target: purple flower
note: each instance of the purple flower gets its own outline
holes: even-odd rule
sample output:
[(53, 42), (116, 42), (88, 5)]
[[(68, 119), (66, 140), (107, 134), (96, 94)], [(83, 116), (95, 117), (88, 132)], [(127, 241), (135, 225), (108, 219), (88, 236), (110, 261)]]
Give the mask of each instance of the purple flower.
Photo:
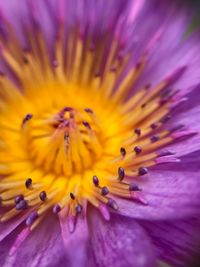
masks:
[(188, 267), (198, 248), (200, 219), (200, 156), (199, 152), (200, 140), (199, 132), (200, 122), (199, 32), (195, 32), (186, 37), (185, 32), (194, 14), (181, 1), (153, 0), (146, 1), (102, 0), (80, 1), (76, 0), (14, 1), (7, 3), (0, 1), (1, 10), (0, 15), (0, 67), (1, 71), (0, 80), (0, 206), (0, 266), (72, 266), (157, 267), (167, 263), (171, 266)]

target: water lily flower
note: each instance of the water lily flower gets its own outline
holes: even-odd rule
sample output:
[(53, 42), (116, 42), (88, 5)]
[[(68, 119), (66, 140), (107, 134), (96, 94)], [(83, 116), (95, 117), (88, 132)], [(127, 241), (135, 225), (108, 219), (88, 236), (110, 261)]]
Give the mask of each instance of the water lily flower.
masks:
[(1, 0), (0, 5), (0, 186), (0, 266), (7, 267), (11, 266), (30, 267), (37, 266), (102, 267), (106, 266), (121, 267), (156, 267), (166, 263), (170, 266), (187, 267), (198, 248), (198, 237), (200, 206), (200, 137), (199, 133), (200, 119), (200, 74), (199, 31), (185, 35), (194, 12), (181, 1), (140, 0), (129, 1), (119, 0), (40, 0), (6, 1)]

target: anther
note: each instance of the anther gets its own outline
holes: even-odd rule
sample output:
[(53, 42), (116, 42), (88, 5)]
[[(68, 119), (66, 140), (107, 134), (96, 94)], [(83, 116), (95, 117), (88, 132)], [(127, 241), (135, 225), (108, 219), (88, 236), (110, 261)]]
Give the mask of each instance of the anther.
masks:
[(101, 191), (101, 195), (105, 195), (104, 196), (108, 194), (109, 192), (108, 188), (105, 186), (103, 187), (102, 187)]
[(38, 217), (38, 213), (35, 211), (31, 212), (31, 213), (26, 220), (26, 226), (28, 226), (32, 225), (32, 224)]
[(30, 189), (32, 185), (32, 180), (33, 179), (29, 178), (25, 181), (25, 185), (27, 189)]
[(99, 180), (97, 176), (93, 176), (93, 183), (97, 188), (99, 185)]
[(86, 128), (91, 129), (91, 128), (90, 124), (86, 121), (83, 121), (82, 123)]
[(22, 200), (18, 203), (16, 205), (16, 210), (24, 210), (28, 208), (28, 204), (26, 200), (22, 199), (24, 200)]
[(84, 108), (85, 112), (93, 114), (93, 110), (89, 108), (85, 108), (85, 110)]
[(126, 151), (124, 147), (121, 147), (120, 150), (121, 155), (124, 157), (125, 157), (126, 153)]
[(53, 213), (56, 214), (60, 212), (61, 211), (61, 207), (57, 204), (53, 206)]
[(140, 146), (136, 146), (135, 145), (134, 150), (136, 154), (140, 154), (142, 152), (142, 148)]
[(24, 118), (22, 122), (22, 126), (23, 125), (28, 121), (32, 119), (33, 115), (31, 114), (27, 114)]
[(94, 43), (90, 43), (89, 46), (89, 50), (92, 52), (94, 52), (95, 48), (95, 44)]
[(167, 114), (169, 115), (167, 115), (160, 119), (160, 122), (163, 123), (167, 122), (170, 118), (171, 120), (171, 115)]
[(46, 192), (45, 191), (41, 191), (39, 195), (39, 196), (41, 200), (41, 201), (45, 201), (47, 197)]
[(154, 130), (158, 127), (158, 124), (157, 123), (153, 123), (149, 126)]
[(116, 72), (117, 69), (116, 66), (111, 66), (110, 71), (112, 72)]
[(151, 86), (151, 84), (149, 83), (145, 85), (145, 89), (148, 90)]
[(152, 135), (154, 136), (150, 137), (150, 141), (153, 143), (158, 141), (160, 138), (160, 137), (156, 135)]
[(58, 63), (57, 60), (54, 60), (52, 63), (53, 67), (56, 68), (58, 67)]
[(73, 108), (71, 107), (64, 107), (63, 110), (65, 112), (69, 112), (73, 110)]
[(139, 69), (140, 68), (142, 63), (140, 62), (139, 62), (135, 65), (135, 69)]
[(23, 59), (24, 64), (28, 64), (29, 62), (27, 58), (27, 57), (24, 56)]
[(73, 200), (75, 200), (75, 195), (72, 193), (70, 193), (70, 198)]
[(64, 141), (68, 142), (66, 143), (69, 144), (70, 138), (69, 134), (70, 133), (66, 132), (64, 134)]
[(142, 176), (148, 173), (148, 168), (144, 167), (140, 167), (138, 170), (138, 174), (141, 176)]
[(141, 189), (138, 185), (134, 183), (130, 183), (129, 186), (129, 191), (141, 191)]
[(115, 200), (114, 200), (110, 198), (109, 197), (107, 204), (108, 206), (115, 210), (118, 210), (118, 206)]
[(69, 116), (70, 114), (70, 119), (74, 119), (75, 115), (74, 112), (70, 111)]
[(22, 200), (24, 199), (24, 196), (21, 194), (15, 197), (15, 204), (17, 204)]
[(100, 77), (100, 72), (97, 71), (94, 75), (94, 77), (97, 77), (95, 78)]
[(76, 209), (76, 213), (81, 213), (83, 208), (82, 209), (82, 205), (78, 204), (75, 209)]
[(118, 178), (121, 182), (123, 180), (125, 176), (125, 172), (123, 168), (121, 167), (119, 167), (118, 170)]
[(147, 104), (148, 103), (143, 103), (141, 106), (141, 108), (145, 108)]
[(141, 129), (140, 128), (136, 128), (134, 131), (136, 135), (140, 136), (141, 134)]

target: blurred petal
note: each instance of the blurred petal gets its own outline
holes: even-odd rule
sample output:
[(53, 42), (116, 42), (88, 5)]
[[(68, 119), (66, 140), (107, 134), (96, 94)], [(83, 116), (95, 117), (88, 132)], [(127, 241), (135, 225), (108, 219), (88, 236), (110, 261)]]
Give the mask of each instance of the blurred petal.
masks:
[(172, 119), (168, 122), (168, 127), (172, 127), (172, 128), (178, 124), (182, 124), (185, 128), (196, 131), (196, 134), (188, 138), (181, 141), (168, 146), (168, 149), (176, 154), (178, 157), (189, 154), (196, 151), (200, 150), (200, 104), (199, 106), (200, 100), (200, 87), (198, 86), (194, 91), (187, 96), (188, 100), (183, 103), (175, 109), (175, 111), (172, 116)]
[[(62, 240), (61, 234), (58, 221), (56, 218), (50, 217), (48, 221), (44, 220), (40, 225), (40, 226), (33, 231), (21, 245), (18, 249), (15, 254), (11, 255), (7, 255), (3, 267), (11, 267), (17, 266), (26, 267), (28, 266), (33, 267), (40, 266), (47, 267), (63, 266), (63, 267), (67, 265), (66, 259), (64, 253), (64, 246)], [(7, 250), (6, 246), (4, 250)]]
[(9, 221), (4, 223), (0, 223), (0, 242), (19, 226), (25, 219), (26, 218), (27, 218), (28, 213), (24, 213), (23, 215), (18, 218), (15, 218)]
[(137, 223), (130, 219), (119, 216), (113, 215), (110, 222), (107, 222), (102, 219), (96, 211), (90, 215), (91, 239), (91, 244), (93, 251), (94, 259), (95, 257), (96, 266), (107, 267), (105, 266), (126, 267), (149, 267), (156, 266), (153, 249), (149, 240), (142, 228)]
[(65, 249), (65, 253), (67, 258), (69, 261), (69, 266), (72, 267), (87, 266), (85, 265), (87, 253), (86, 255), (86, 253), (88, 237), (88, 229), (87, 225), (86, 218), (78, 217), (77, 220), (76, 224), (73, 226), (75, 227), (72, 231), (72, 226), (68, 224), (75, 222), (69, 222), (70, 218), (68, 218), (64, 216), (60, 216), (60, 222), (63, 241)]
[[(182, 1), (174, 1), (169, 5), (168, 1), (151, 0), (146, 3), (146, 8), (143, 8), (140, 16), (134, 30), (135, 37), (133, 35), (132, 42), (135, 39), (135, 44), (137, 51), (136, 55), (141, 54), (140, 50), (144, 48), (144, 44), (151, 44), (151, 45), (146, 47), (150, 55), (147, 65), (137, 84), (137, 88), (142, 88), (145, 84), (149, 83), (155, 86), (159, 81), (163, 79), (172, 71), (184, 66), (187, 66), (186, 74), (181, 77), (176, 83), (177, 88), (181, 90), (187, 89), (193, 85), (197, 85), (200, 81), (197, 69), (200, 61), (200, 57), (198, 53), (198, 47), (199, 33), (194, 33), (188, 38), (184, 38), (185, 32), (192, 19), (193, 14), (192, 9), (187, 7)], [(151, 41), (152, 36), (156, 36), (157, 33), (157, 37), (154, 41), (154, 45), (152, 47), (152, 39)], [(144, 19), (148, 21), (148, 25), (143, 23)]]
[(192, 256), (194, 260), (199, 252), (200, 239), (199, 234), (200, 220), (196, 218), (191, 218), (191, 219), (172, 221), (174, 222), (162, 222), (164, 221), (158, 222), (141, 222), (142, 226), (146, 229), (149, 236), (151, 236), (153, 242), (156, 248), (157, 256), (164, 261), (168, 262), (170, 264), (175, 267), (193, 266), (191, 263)]

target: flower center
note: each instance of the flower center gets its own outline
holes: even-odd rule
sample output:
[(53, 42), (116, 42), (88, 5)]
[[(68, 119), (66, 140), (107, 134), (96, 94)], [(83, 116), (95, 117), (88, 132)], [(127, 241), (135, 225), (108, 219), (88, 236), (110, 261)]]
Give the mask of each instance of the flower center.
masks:
[[(119, 57), (120, 45), (113, 37), (111, 43), (107, 43), (107, 37), (95, 46), (89, 36), (82, 40), (77, 32), (71, 31), (68, 37), (68, 45), (63, 52), (63, 38), (55, 40), (55, 60), (51, 60), (48, 56), (45, 49), (45, 42), (41, 34), (36, 33), (33, 39), (29, 38), (31, 48), (29, 52), (19, 49), (15, 52), (7, 46), (2, 48), (2, 56), (15, 74), (15, 79), (10, 79), (2, 74), (0, 78), (1, 85), (0, 100), (0, 173), (2, 177), (0, 183), (0, 196), (1, 204), (8, 209), (1, 218), (2, 223), (17, 215), (24, 210), (28, 210), (26, 223), (28, 227), (35, 228), (51, 208), (55, 214), (65, 208), (69, 218), (75, 218), (85, 207), (86, 201), (97, 207), (105, 218), (109, 219), (109, 208), (118, 209), (115, 197), (131, 198), (141, 202), (147, 204), (140, 193), (141, 189), (137, 183), (139, 177), (148, 173), (148, 168), (156, 164), (176, 160), (172, 157), (165, 157), (168, 153), (161, 154), (158, 150), (178, 137), (188, 135), (187, 131), (174, 133), (175, 129), (167, 130), (162, 127), (178, 98), (177, 92), (171, 91), (168, 86), (183, 73), (183, 69), (177, 70), (163, 80), (154, 87), (147, 85), (130, 95), (131, 90), (134, 84), (140, 76), (146, 64), (146, 55), (144, 54), (137, 65), (130, 66), (131, 59), (130, 55)], [(35, 45), (36, 37), (38, 49)], [(60, 36), (65, 36), (62, 31)]]
[[(43, 111), (38, 114), (27, 114), (22, 121), (21, 134), (21, 141), (29, 159), (35, 167), (42, 169), (46, 173), (53, 173), (58, 176), (62, 175), (69, 179), (76, 174), (80, 174), (93, 167), (106, 156), (114, 150), (109, 147), (113, 146), (112, 138), (118, 135), (121, 130), (119, 125), (115, 122), (120, 122), (120, 114), (115, 110), (114, 114), (110, 114), (112, 104), (107, 101), (100, 101), (99, 97), (93, 96), (93, 103), (91, 104), (91, 96), (87, 97), (87, 92), (80, 93), (81, 89), (79, 87), (79, 96), (76, 100), (75, 85), (70, 88), (69, 86), (70, 96), (63, 95), (63, 101), (57, 101), (60, 107), (64, 101), (71, 106), (66, 106), (61, 109), (52, 106), (51, 112)], [(42, 103), (45, 111), (45, 99)], [(88, 108), (88, 104), (92, 105), (93, 109)], [(111, 106), (105, 110), (104, 106)], [(91, 89), (90, 94), (93, 94)], [(56, 96), (53, 97), (55, 101)], [(123, 139), (123, 135), (122, 137), (118, 139)]]

